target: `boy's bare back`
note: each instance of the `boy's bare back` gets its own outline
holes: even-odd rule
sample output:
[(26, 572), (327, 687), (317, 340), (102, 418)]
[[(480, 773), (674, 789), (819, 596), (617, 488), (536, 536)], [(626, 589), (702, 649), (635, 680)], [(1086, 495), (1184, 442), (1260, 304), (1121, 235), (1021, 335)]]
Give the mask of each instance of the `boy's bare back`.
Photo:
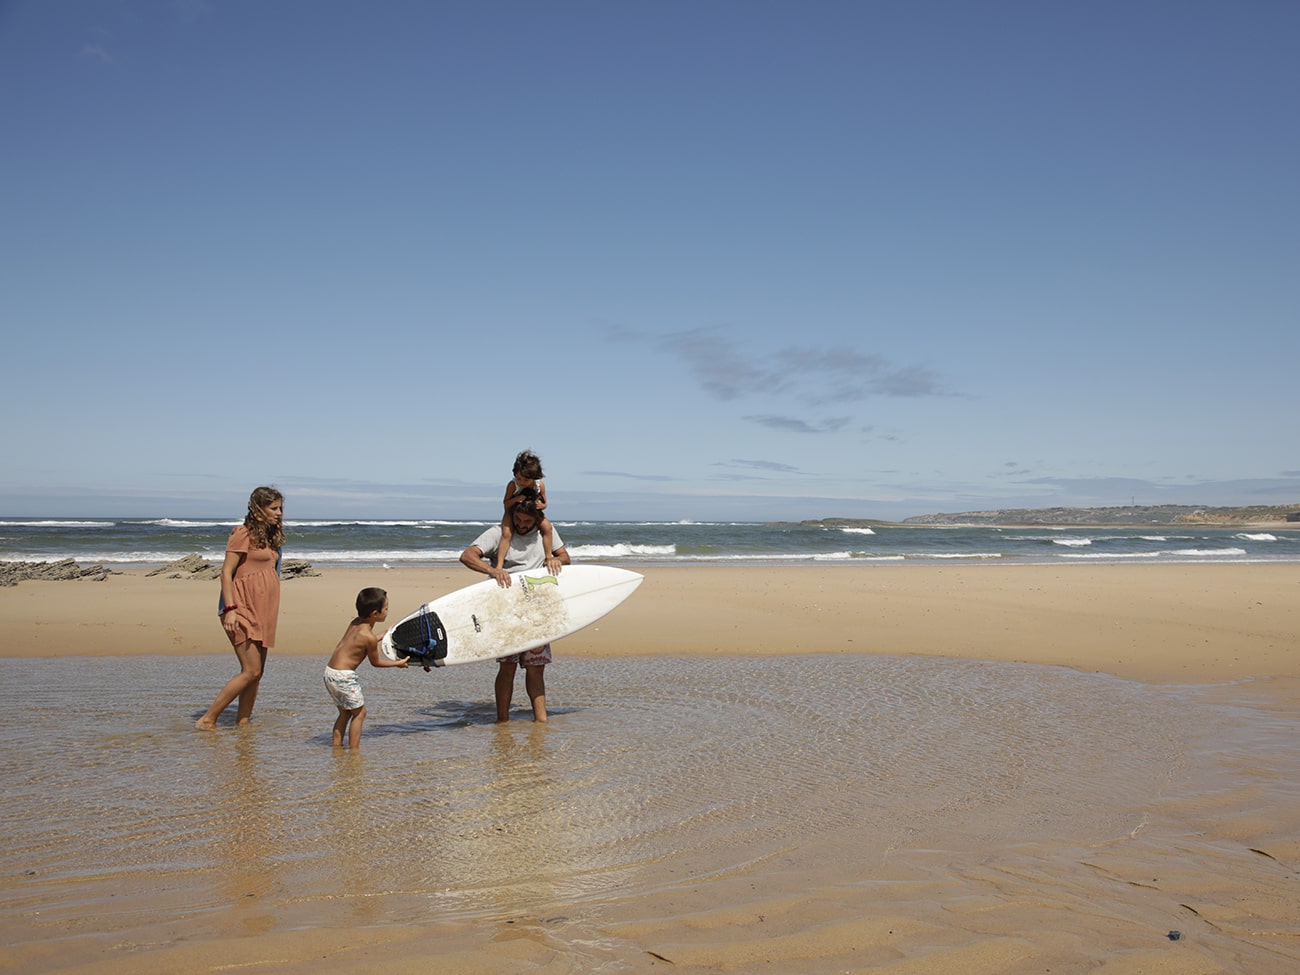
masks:
[(328, 666), (337, 670), (354, 670), (368, 657), (372, 665), (380, 666), (378, 655), (378, 637), (374, 634), (372, 623), (356, 618), (349, 625), (332, 654)]

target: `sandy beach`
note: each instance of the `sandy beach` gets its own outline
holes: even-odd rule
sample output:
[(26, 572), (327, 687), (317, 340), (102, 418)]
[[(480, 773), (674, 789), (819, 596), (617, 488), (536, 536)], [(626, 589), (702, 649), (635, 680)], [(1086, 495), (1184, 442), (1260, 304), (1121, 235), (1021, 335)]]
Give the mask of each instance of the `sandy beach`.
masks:
[[(1254, 677), (1300, 678), (1300, 567), (1283, 565), (858, 567), (838, 566), (650, 567), (637, 594), (608, 618), (566, 640), (566, 652), (597, 656), (826, 653), (919, 654), (1055, 665), (1153, 682), (1216, 683)], [(0, 591), (0, 622), (6, 634), (0, 656), (183, 654), (228, 652), (215, 616), (216, 584), (128, 572), (100, 582), (27, 582)], [(391, 623), (430, 599), (479, 579), (459, 566), (442, 568), (328, 569), (318, 576), (285, 581), (278, 653), (325, 655), (349, 618), (358, 589), (378, 585), (390, 592)]]
[[(1295, 735), (1300, 692), (1300, 568), (1293, 565), (978, 567), (651, 567), (635, 596), (607, 618), (557, 645), (557, 656), (597, 669), (555, 671), (556, 700), (574, 702), (547, 731), (520, 720), (494, 732), (470, 699), (456, 739), (432, 724), (378, 725), (361, 767), (342, 764), (295, 729), (326, 722), (314, 690), (286, 704), (264, 685), (264, 722), (249, 730), (183, 734), (234, 660), (215, 620), (216, 584), (124, 573), (100, 582), (27, 582), (0, 591), (1, 665), (11, 681), (70, 662), (52, 658), (190, 658), (204, 670), (149, 706), (167, 712), (154, 736), (181, 763), (198, 750), (212, 775), (250, 778), (230, 799), (233, 822), (275, 820), (284, 784), (321, 774), (330, 788), (308, 787), (288, 830), (356, 776), (376, 788), (410, 764), (378, 765), (415, 741), (464, 748), (467, 784), (488, 755), (492, 774), (479, 791), (530, 776), (493, 800), (499, 823), (532, 820), (519, 795), (544, 795), (546, 822), (591, 824), (563, 808), (567, 793), (584, 787), (561, 774), (572, 749), (635, 747), (627, 774), (579, 797), (590, 805), (614, 789), (641, 820), (690, 821), (627, 863), (613, 855), (522, 882), (503, 874), (495, 908), (439, 917), (418, 886), (343, 902), (285, 879), (274, 842), (235, 855), (207, 909), (180, 910), (205, 875), (112, 877), (112, 895), (79, 886), (98, 869), (61, 867), (38, 838), (17, 841), (21, 856), (48, 858), (28, 874), (17, 859), (0, 885), (0, 931), (11, 951), (0, 972), (417, 972), (640, 971), (975, 973), (1083, 972), (1128, 973), (1293, 972), (1300, 963), (1300, 758)], [(478, 580), (462, 568), (329, 571), (284, 583), (280, 635), (267, 674), (313, 673), (346, 625), (357, 589), (374, 584), (389, 590), (393, 621), (427, 599)], [(805, 674), (788, 663), (796, 655), (809, 660), (808, 679), (825, 681), (828, 715), (817, 715), (817, 691), (798, 719), (772, 708), (759, 725), (743, 715), (768, 706), (767, 690), (705, 691), (723, 716), (683, 711), (657, 731), (611, 713), (607, 728), (579, 684), (616, 662), (634, 687), (617, 710), (652, 723), (674, 694), (649, 668), (675, 657), (702, 687), (725, 671), (776, 673), (796, 691)], [(888, 696), (855, 706), (844, 663), (891, 657), (881, 674), (930, 690), (863, 739), (836, 741), (875, 721)], [(962, 749), (963, 728), (925, 727), (914, 716), (963, 705), (943, 687), (1025, 685), (979, 719), (995, 744)], [(806, 781), (808, 836), (769, 830), (755, 783), (822, 762), (828, 769)], [(895, 782), (876, 820), (852, 753), (885, 734), (899, 737), (872, 762)], [(676, 723), (701, 750), (688, 771), (650, 756)], [(516, 838), (489, 824), (452, 830), (461, 853)], [(7, 820), (40, 819), (40, 786), (3, 802)], [(584, 844), (548, 848), (557, 863), (586, 863), (608, 838), (594, 834)], [(394, 684), (370, 676), (381, 709), (400, 722)], [(4, 760), (10, 782), (42, 777), (21, 753)], [(1066, 792), (1080, 783), (1077, 822), (1049, 793)], [(53, 715), (61, 696), (57, 685), (35, 696)], [(1133, 811), (1133, 789), (1168, 775)], [(920, 744), (895, 768), (888, 757), (912, 738)], [(757, 822), (741, 857), (729, 840)], [(80, 672), (106, 675), (110, 660), (92, 660)], [(525, 862), (538, 853), (525, 842), (510, 859)], [(756, 802), (752, 815), (712, 812)], [(366, 846), (379, 862), (400, 852)], [(592, 768), (617, 768), (597, 751)], [(86, 823), (96, 810), (71, 806)]]

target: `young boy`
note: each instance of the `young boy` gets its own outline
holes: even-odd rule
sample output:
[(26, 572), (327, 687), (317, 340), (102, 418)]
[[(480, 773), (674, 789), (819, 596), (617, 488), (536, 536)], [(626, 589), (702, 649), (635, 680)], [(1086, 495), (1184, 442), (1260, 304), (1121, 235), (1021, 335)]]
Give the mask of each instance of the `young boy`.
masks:
[(342, 747), (346, 732), (349, 749), (358, 750), (366, 711), (363, 695), (354, 669), (367, 657), (373, 667), (408, 667), (407, 659), (391, 661), (379, 656), (378, 638), (373, 631), (374, 625), (387, 620), (388, 602), (386, 590), (371, 587), (361, 590), (356, 599), (357, 616), (351, 622), (334, 651), (324, 672), (324, 683), (339, 712), (333, 730), (332, 747)]

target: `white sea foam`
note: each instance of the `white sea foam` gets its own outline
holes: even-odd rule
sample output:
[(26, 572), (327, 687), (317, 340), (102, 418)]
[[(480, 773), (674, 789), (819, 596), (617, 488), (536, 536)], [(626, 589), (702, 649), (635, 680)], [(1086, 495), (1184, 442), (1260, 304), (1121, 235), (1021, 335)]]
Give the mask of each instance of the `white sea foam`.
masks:
[(203, 520), (191, 520), (163, 518), (143, 521), (139, 524), (167, 528), (195, 529), (230, 528), (243, 523), (243, 519)]
[[(182, 557), (174, 552), (144, 550), (118, 551), (97, 551), (79, 552), (73, 555), (44, 552), (23, 552), (19, 551), (6, 553), (0, 561), (7, 562), (35, 562), (42, 563), (57, 562), (70, 557), (82, 566), (98, 563), (110, 565), (166, 564), (177, 560)], [(221, 562), (224, 557), (224, 551), (210, 550), (195, 552), (207, 561)]]
[(809, 552), (773, 553), (685, 554), (673, 560), (680, 562), (707, 562), (714, 563), (747, 562), (762, 563), (848, 561), (860, 562), (871, 561), (893, 561), (902, 560), (904, 556), (898, 555), (874, 556), (855, 551), (838, 551), (817, 553)]
[(676, 545), (638, 545), (623, 543), (602, 545), (601, 544), (569, 546), (571, 556), (580, 559), (588, 559), (642, 557), (671, 557), (677, 554)]
[(1228, 548), (1226, 549), (1181, 549), (1152, 552), (1120, 553), (1061, 553), (1061, 558), (1113, 561), (1139, 559), (1153, 561), (1165, 561), (1175, 558), (1235, 559), (1247, 555), (1246, 550), (1238, 548)]
[(1154, 560), (1167, 553), (1152, 552), (1108, 553), (1097, 552), (1083, 553), (1059, 553), (1059, 558), (1086, 560), (1103, 560), (1107, 561), (1131, 559), (1143, 559)]
[(11, 527), (58, 528), (111, 528), (116, 527), (116, 522), (109, 521), (49, 520), (31, 520), (27, 521), (15, 520), (2, 520), (0, 524), (0, 529)]
[(921, 553), (908, 557), (922, 559), (994, 559), (1003, 558), (1002, 553), (998, 552), (982, 552), (978, 553)]
[(302, 528), (358, 527), (367, 528), (382, 528), (389, 527), (402, 528), (409, 527), (416, 528), (439, 527), (465, 527), (470, 528), (478, 526), (484, 527), (500, 522), (474, 521), (453, 521), (429, 519), (409, 520), (380, 520), (356, 519), (354, 520), (322, 520), (308, 521), (286, 520), (285, 525), (287, 529)]
[(296, 549), (286, 550), (286, 558), (299, 559), (315, 563), (355, 563), (378, 564), (383, 562), (396, 563), (415, 562), (419, 563), (446, 562), (456, 563), (464, 549), (418, 549), (402, 550), (380, 549), (353, 549), (342, 551), (334, 550), (303, 551)]
[[(681, 564), (780, 564), (807, 563), (836, 564), (962, 562), (1022, 562), (1059, 565), (1063, 559), (1122, 562), (1300, 561), (1300, 529), (1215, 528), (1193, 531), (1153, 526), (1128, 529), (1084, 527), (1002, 531), (975, 527), (878, 527), (861, 524), (828, 526), (684, 520), (680, 522), (596, 521), (578, 519), (564, 522), (563, 534), (576, 560)], [(0, 559), (51, 562), (70, 557), (82, 563), (97, 561), (127, 565), (164, 564), (195, 552), (213, 564), (222, 561), (226, 538), (236, 518), (115, 519), (86, 517), (0, 518)], [(464, 545), (496, 519), (342, 518), (290, 519), (285, 556), (325, 565), (455, 565)]]

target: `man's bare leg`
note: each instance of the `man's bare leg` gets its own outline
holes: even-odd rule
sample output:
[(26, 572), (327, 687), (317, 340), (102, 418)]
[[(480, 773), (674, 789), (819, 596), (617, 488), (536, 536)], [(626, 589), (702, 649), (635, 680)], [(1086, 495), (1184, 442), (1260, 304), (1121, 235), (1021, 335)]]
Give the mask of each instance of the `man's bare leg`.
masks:
[(525, 687), (533, 707), (534, 720), (543, 723), (547, 722), (548, 718), (546, 708), (544, 666), (526, 666), (525, 671)]
[(509, 714), (513, 691), (514, 681), (517, 669), (517, 662), (513, 659), (500, 661), (498, 673), (495, 681), (494, 688), (496, 706), (497, 722), (502, 723), (509, 721)]

